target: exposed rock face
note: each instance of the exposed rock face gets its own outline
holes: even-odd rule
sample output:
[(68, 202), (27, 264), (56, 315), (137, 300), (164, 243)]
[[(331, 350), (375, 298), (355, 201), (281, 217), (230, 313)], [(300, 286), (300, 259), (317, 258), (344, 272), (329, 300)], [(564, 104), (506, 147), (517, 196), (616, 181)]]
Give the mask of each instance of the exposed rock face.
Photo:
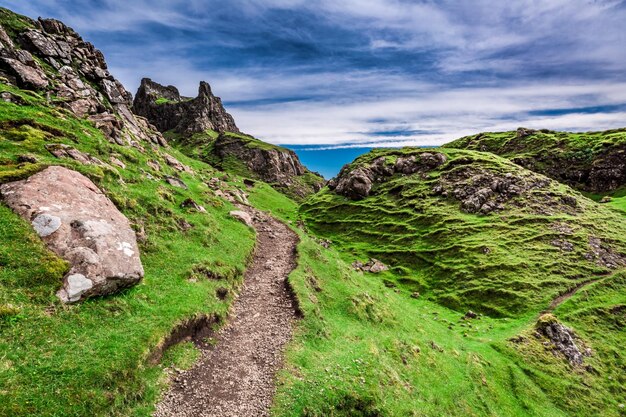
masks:
[(599, 193), (610, 192), (626, 185), (626, 129), (620, 129), (603, 132), (592, 132), (581, 134), (520, 128), (516, 131), (495, 134), (483, 133), (474, 136), (462, 138), (444, 146), (446, 147), (473, 150), (492, 153), (502, 156), (523, 167), (542, 174), (577, 189), (589, 192)]
[(329, 181), (328, 186), (338, 194), (343, 195), (353, 200), (360, 200), (370, 195), (372, 188), (375, 183), (383, 183), (387, 178), (396, 174), (409, 175), (428, 172), (446, 163), (447, 157), (441, 153), (422, 152), (417, 155), (404, 156), (398, 157), (395, 163), (389, 163), (385, 157), (380, 157), (376, 159), (368, 166), (360, 166), (353, 168), (349, 165), (344, 166), (337, 177)]
[(64, 279), (64, 285), (57, 295), (65, 302), (75, 302), (89, 297), (112, 294), (121, 289), (138, 283), (144, 275), (134, 232), (125, 216), (119, 212), (113, 204), (90, 180), (79, 173), (62, 167), (52, 166), (26, 180), (0, 185), (0, 192), (5, 203), (34, 226), (35, 230), (51, 250), (70, 263), (71, 268)]
[(572, 330), (558, 322), (556, 318), (550, 314), (546, 314), (540, 318), (537, 324), (537, 331), (539, 336), (547, 337), (553, 345), (554, 352), (561, 352), (572, 366), (582, 365), (584, 360), (584, 356), (590, 356), (591, 352), (589, 349), (583, 353), (576, 342), (577, 337)]
[(244, 139), (235, 136), (227, 135), (220, 135), (214, 143), (213, 148), (215, 154), (222, 160), (233, 156), (244, 162), (253, 173), (257, 174), (260, 179), (266, 182), (283, 184), (288, 185), (290, 181), (294, 177), (301, 176), (308, 172), (306, 168), (301, 164), (296, 154), (292, 150), (275, 147), (266, 147), (252, 146)]
[(167, 145), (160, 133), (144, 119), (136, 116), (130, 111), (132, 96), (108, 71), (104, 56), (90, 43), (83, 40), (76, 32), (59, 21), (52, 19), (41, 19), (34, 21), (22, 16), (14, 15), (28, 26), (26, 29), (5, 28), (0, 25), (0, 75), (19, 88), (43, 91), (56, 97), (54, 104), (65, 108), (79, 117), (89, 117), (110, 141), (123, 145), (134, 144), (139, 147), (138, 142), (145, 141), (158, 145)]
[(219, 132), (240, 132), (232, 116), (226, 112), (219, 97), (214, 96), (208, 83), (204, 82), (200, 83), (198, 96), (194, 99), (182, 97), (175, 86), (163, 86), (149, 79), (144, 78), (134, 100), (133, 109), (135, 113), (146, 118), (162, 132), (171, 130), (185, 134), (203, 132), (209, 129)]

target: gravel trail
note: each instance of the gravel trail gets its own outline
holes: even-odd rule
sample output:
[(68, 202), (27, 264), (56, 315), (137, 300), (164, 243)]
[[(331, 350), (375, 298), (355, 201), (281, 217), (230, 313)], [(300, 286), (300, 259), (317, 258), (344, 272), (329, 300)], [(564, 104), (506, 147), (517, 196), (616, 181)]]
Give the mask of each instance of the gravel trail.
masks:
[(205, 351), (191, 370), (180, 373), (173, 381), (171, 387), (157, 407), (154, 417), (259, 417), (268, 416), (274, 392), (276, 372), (281, 368), (284, 347), (291, 337), (293, 325), (297, 317), (297, 309), (286, 285), (287, 276), (296, 267), (296, 255), (297, 235), (284, 224), (269, 216), (247, 207), (246, 211), (253, 216), (254, 226), (257, 231), (257, 245), (252, 263), (246, 273), (243, 287), (231, 310), (227, 325), (217, 334), (215, 346)]

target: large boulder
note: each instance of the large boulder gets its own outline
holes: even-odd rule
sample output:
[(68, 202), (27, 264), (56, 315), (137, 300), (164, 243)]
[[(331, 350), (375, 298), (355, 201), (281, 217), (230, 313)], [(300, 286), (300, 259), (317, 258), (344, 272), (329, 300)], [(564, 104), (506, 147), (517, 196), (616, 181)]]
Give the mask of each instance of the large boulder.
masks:
[(98, 188), (94, 183), (80, 173), (61, 167), (53, 166), (24, 180), (1, 185), (0, 194), (6, 204), (31, 224), (50, 250), (70, 263), (71, 268), (65, 277), (63, 287), (57, 294), (64, 302), (75, 302), (89, 297), (112, 294), (123, 288), (134, 285), (140, 281), (144, 274), (134, 232), (131, 228), (128, 220)]

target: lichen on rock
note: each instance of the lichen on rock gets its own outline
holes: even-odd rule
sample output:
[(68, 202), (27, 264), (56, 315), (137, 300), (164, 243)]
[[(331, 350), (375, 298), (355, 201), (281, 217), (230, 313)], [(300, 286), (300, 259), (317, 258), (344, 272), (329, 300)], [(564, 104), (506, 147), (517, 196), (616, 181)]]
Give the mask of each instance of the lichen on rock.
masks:
[(100, 190), (90, 180), (79, 173), (62, 167), (52, 166), (24, 180), (0, 185), (0, 192), (5, 203), (25, 219), (32, 222), (34, 229), (52, 251), (70, 263), (71, 268), (64, 278), (64, 284), (57, 294), (62, 301), (70, 303), (90, 297), (115, 293), (121, 289), (134, 285), (140, 281), (144, 273), (140, 258), (135, 234), (126, 218)]

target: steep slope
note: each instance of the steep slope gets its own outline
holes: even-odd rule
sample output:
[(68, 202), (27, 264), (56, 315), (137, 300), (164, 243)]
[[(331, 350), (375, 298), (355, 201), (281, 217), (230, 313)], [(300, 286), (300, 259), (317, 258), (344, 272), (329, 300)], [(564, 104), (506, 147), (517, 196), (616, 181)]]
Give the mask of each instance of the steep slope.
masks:
[(398, 276), (397, 283), (454, 309), (471, 308), (495, 316), (509, 316), (548, 306), (551, 299), (582, 282), (606, 275), (626, 264), (626, 225), (619, 214), (586, 198), (566, 186), (520, 167), (500, 157), (486, 153), (448, 149), (424, 150), (407, 148), (400, 150), (376, 150), (359, 158), (343, 169), (338, 177), (329, 183), (329, 188), (310, 198), (302, 205), (301, 212), (310, 229), (360, 256), (372, 256), (386, 262)]
[[(0, 77), (7, 83), (18, 87), (37, 91), (45, 95), (47, 102), (66, 109), (79, 118), (86, 117), (102, 130), (109, 140), (118, 144), (141, 147), (147, 144), (166, 145), (162, 135), (144, 119), (135, 116), (131, 111), (132, 97), (116, 79), (109, 73), (102, 53), (91, 44), (83, 40), (76, 32), (59, 21), (52, 19), (40, 19), (36, 21), (17, 15), (6, 9), (0, 7)], [(2, 97), (4, 101), (20, 103), (20, 99), (5, 90)]]
[(207, 83), (201, 82), (198, 98), (192, 99), (182, 97), (174, 86), (165, 87), (148, 79), (143, 79), (134, 101), (134, 111), (150, 120), (177, 146), (189, 155), (203, 160), (225, 171), (271, 183), (279, 190), (294, 198), (300, 199), (321, 189), (324, 179), (316, 173), (312, 173), (303, 166), (295, 153), (288, 149), (266, 143), (248, 135), (240, 133), (232, 117), (226, 112), (219, 98), (213, 96)]
[(623, 188), (626, 183), (626, 129), (621, 129), (598, 132), (574, 133), (520, 128), (514, 132), (486, 133), (465, 137), (445, 145), (444, 147), (490, 152), (504, 157), (523, 167), (542, 174), (582, 191), (598, 194), (607, 194)]

